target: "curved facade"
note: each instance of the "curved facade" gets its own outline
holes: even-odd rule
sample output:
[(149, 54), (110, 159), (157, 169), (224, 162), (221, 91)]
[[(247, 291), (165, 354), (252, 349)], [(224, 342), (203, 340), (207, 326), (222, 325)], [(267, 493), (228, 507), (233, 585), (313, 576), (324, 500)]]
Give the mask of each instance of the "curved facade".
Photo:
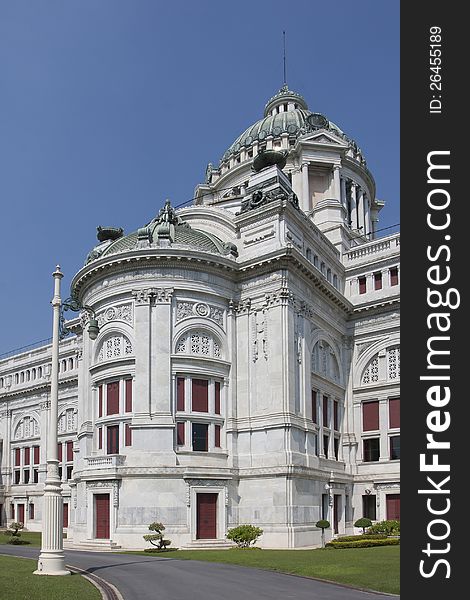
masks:
[[(142, 547), (149, 522), (164, 522), (168, 536), (176, 547), (224, 546), (228, 527), (250, 522), (265, 530), (259, 543), (265, 547), (303, 547), (321, 544), (321, 532), (314, 523), (324, 517), (332, 523), (331, 535), (353, 531), (353, 522), (362, 515), (378, 520), (399, 514), (399, 236), (376, 239), (373, 230), (382, 203), (375, 198), (375, 184), (355, 143), (324, 116), (309, 112), (304, 98), (285, 87), (267, 103), (264, 118), (241, 135), (230, 147), (217, 168), (208, 167), (205, 184), (198, 185), (195, 204), (175, 212), (169, 202), (139, 231), (127, 234), (116, 228), (99, 228), (98, 241), (72, 282), (72, 296), (94, 310), (101, 330), (96, 340), (88, 338), (86, 311), (68, 324), (76, 335), (61, 342), (59, 434), (68, 544), (80, 547)], [(23, 520), (30, 529), (40, 529), (45, 462), (45, 435), (50, 347), (46, 346), (0, 360), (0, 434), (2, 446), (0, 501), (3, 521)], [(287, 163), (282, 171), (275, 165), (253, 172), (253, 158), (265, 149), (288, 150)]]

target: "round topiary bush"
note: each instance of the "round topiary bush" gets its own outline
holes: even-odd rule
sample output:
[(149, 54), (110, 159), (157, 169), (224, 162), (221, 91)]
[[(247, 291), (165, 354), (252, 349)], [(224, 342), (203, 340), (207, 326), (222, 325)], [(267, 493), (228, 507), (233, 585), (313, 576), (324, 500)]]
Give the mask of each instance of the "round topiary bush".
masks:
[(322, 531), (322, 547), (325, 547), (324, 530), (330, 527), (330, 525), (329, 521), (322, 519), (318, 521), (315, 526), (318, 528), (320, 528)]
[(358, 519), (354, 524), (355, 527), (358, 527), (363, 529), (363, 533), (365, 533), (365, 529), (371, 526), (372, 525), (372, 521), (368, 518), (363, 517), (363, 518)]

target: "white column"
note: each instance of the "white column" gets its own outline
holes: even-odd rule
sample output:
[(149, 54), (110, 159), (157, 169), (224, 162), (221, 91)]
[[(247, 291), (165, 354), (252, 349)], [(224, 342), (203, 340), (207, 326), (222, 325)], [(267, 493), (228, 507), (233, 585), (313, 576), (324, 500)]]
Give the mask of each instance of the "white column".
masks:
[(376, 217), (371, 219), (371, 230), (372, 232), (371, 239), (375, 239), (376, 238), (376, 234), (377, 228), (378, 218)]
[(71, 573), (65, 569), (65, 560), (63, 550), (63, 502), (60, 479), (58, 473), (58, 437), (57, 433), (58, 411), (59, 346), (59, 326), (61, 299), (60, 294), (60, 283), (63, 276), (58, 265), (53, 275), (54, 279), (54, 296), (52, 300), (53, 316), (52, 362), (51, 379), (51, 402), (48, 429), (47, 458), (47, 473), (44, 490), (43, 503), (43, 527), (41, 552), (38, 561), (38, 569), (33, 573), (41, 575), (67, 575)]
[(346, 193), (347, 195), (346, 188), (346, 180), (343, 176), (340, 181), (341, 191), (341, 202), (347, 212), (347, 200)]
[(330, 433), (329, 438), (329, 443), (328, 456), (333, 460), (335, 456), (334, 449), (334, 401), (332, 397), (328, 398), (329, 422)]
[(370, 204), (368, 196), (365, 193), (363, 197), (364, 199), (364, 231), (365, 235), (367, 235), (368, 240), (371, 239), (370, 232), (371, 223), (370, 222)]
[(309, 211), (313, 208), (311, 205), (309, 190), (309, 179), (308, 164), (304, 163), (302, 166), (302, 189), (303, 203), (301, 203), (301, 207), (305, 211)]
[(354, 181), (351, 184), (351, 229), (356, 230), (358, 226), (357, 223), (357, 195), (356, 191), (357, 189), (357, 185)]
[(334, 196), (341, 204), (341, 189), (340, 170), (340, 166), (338, 165), (333, 165), (333, 174), (334, 192)]
[(365, 234), (364, 213), (364, 194), (363, 190), (359, 186), (357, 195), (358, 215), (358, 225), (359, 233)]

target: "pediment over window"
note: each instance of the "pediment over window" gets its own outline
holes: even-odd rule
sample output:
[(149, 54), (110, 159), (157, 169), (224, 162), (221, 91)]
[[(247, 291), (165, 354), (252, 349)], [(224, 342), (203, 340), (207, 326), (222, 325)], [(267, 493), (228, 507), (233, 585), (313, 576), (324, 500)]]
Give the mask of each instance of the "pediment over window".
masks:
[(339, 146), (347, 147), (349, 145), (345, 141), (335, 136), (324, 130), (321, 130), (311, 135), (304, 137), (303, 141), (325, 144), (333, 144)]

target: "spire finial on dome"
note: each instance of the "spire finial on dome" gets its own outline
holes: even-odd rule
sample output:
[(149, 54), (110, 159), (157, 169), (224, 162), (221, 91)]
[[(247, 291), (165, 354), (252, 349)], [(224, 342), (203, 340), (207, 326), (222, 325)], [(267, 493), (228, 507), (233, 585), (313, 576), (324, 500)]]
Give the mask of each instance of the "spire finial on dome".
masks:
[(286, 69), (286, 42), (285, 29), (283, 32), (283, 78), (284, 82), (283, 84), (283, 88), (287, 88)]

